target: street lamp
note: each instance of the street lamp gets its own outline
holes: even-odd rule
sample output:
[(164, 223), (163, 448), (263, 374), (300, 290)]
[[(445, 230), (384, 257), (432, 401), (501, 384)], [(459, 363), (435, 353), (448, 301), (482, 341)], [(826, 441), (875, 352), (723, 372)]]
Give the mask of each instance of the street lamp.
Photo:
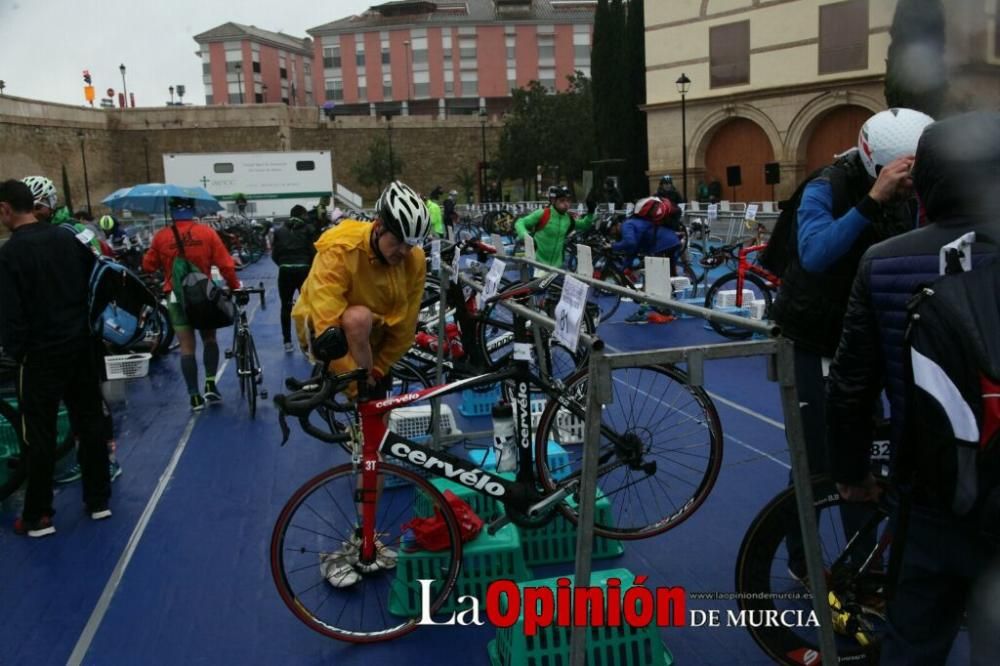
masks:
[(88, 171), (85, 153), (85, 134), (81, 129), (77, 134), (80, 141), (80, 146), (85, 186), (85, 190), (87, 202), (87, 210), (88, 214), (92, 214), (91, 209), (91, 202), (89, 190), (89, 180)]
[(123, 108), (128, 108), (128, 93), (126, 83), (126, 66), (121, 63), (119, 69), (122, 77), (123, 85), (124, 104)]
[(168, 91), (169, 89), (170, 97), (170, 105), (174, 105), (174, 94), (175, 90), (174, 86), (169, 86)]
[(685, 201), (687, 200), (687, 159), (686, 136), (686, 112), (685, 97), (692, 81), (682, 72), (681, 76), (676, 81), (677, 89), (681, 96), (682, 126), (682, 174), (683, 184), (682, 191)]
[(479, 112), (479, 116), (481, 127), (481, 141), (482, 157), (480, 165), (480, 201), (485, 201), (486, 183), (486, 167), (487, 163), (486, 156), (486, 137), (485, 133), (487, 118), (488, 117), (486, 107), (480, 107)]
[(392, 117), (390, 113), (386, 113), (385, 117), (387, 124), (388, 145), (389, 159), (390, 182), (395, 181), (394, 170), (393, 150), (392, 145), (392, 128), (391, 119)]
[(178, 97), (178, 105), (183, 106), (183, 97), (186, 93), (186, 89), (185, 85), (181, 84), (176, 84), (176, 90)]
[(1, 80), (0, 81), (0, 96), (2, 96), (5, 88), (5, 81)]
[(241, 72), (242, 68), (241, 63), (237, 62), (234, 67), (237, 75), (238, 83), (239, 100), (239, 104), (244, 104), (243, 92)]

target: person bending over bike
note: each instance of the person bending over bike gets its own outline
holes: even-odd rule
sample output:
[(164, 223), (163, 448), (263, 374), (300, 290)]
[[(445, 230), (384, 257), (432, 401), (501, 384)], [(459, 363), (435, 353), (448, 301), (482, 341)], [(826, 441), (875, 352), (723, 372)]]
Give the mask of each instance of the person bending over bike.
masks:
[[(673, 208), (669, 200), (662, 200), (656, 197), (648, 197), (638, 201), (631, 215), (626, 218), (620, 227), (621, 239), (611, 245), (612, 250), (625, 253), (625, 266), (630, 268), (639, 255), (665, 257), (669, 257), (673, 269), (677, 251), (681, 244), (679, 237), (673, 230), (662, 224), (671, 214)], [(642, 304), (637, 311), (625, 319), (626, 323), (640, 324), (651, 323), (668, 323), (674, 318), (662, 313), (646, 304)]]
[[(389, 370), (412, 345), (425, 281), (425, 254), (421, 246), (430, 228), (429, 213), (419, 195), (402, 182), (393, 181), (382, 193), (375, 205), (376, 220), (372, 223), (348, 219), (325, 233), (316, 244), (317, 254), (292, 313), (302, 348), (307, 350), (310, 338), (332, 327), (342, 328), (350, 354), (330, 362), (328, 370), (339, 374), (361, 368), (368, 369), (367, 396), (374, 397), (386, 394), (390, 385)], [(360, 553), (360, 538), (356, 533), (337, 551), (323, 554), (321, 564), (325, 578), (334, 588), (354, 585), (361, 578), (355, 569)], [(377, 555), (373, 566), (382, 569), (395, 568), (397, 552), (376, 541)]]
[(427, 208), (417, 193), (400, 181), (393, 181), (382, 193), (375, 205), (376, 218), (373, 223), (346, 220), (323, 234), (316, 244), (317, 253), (308, 277), (302, 286), (299, 298), (292, 312), (301, 348), (307, 351), (311, 337), (333, 326), (343, 328), (351, 354), (331, 363), (330, 370), (341, 374), (362, 367), (369, 370), (369, 386), (383, 385), (391, 367), (412, 345), (424, 286), (425, 270), (425, 254), (421, 245), (429, 230), (430, 222)]
[(576, 220), (569, 212), (571, 192), (567, 186), (555, 186), (549, 190), (550, 205), (515, 221), (515, 228), (518, 238), (523, 240), (526, 235), (531, 235), (535, 243), (537, 261), (556, 267), (563, 267), (566, 238), (573, 231), (585, 231), (590, 229), (594, 221), (593, 212)]

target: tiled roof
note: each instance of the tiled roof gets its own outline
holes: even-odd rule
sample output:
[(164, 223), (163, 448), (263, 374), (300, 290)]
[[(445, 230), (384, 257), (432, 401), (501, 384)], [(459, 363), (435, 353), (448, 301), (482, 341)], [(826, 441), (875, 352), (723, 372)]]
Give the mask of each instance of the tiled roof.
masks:
[(306, 30), (310, 35), (334, 34), (364, 31), (406, 25), (416, 26), (478, 24), (493, 22), (568, 23), (592, 23), (596, 1), (580, 0), (443, 0), (432, 2), (421, 0), (397, 0), (371, 6), (364, 14), (346, 17)]
[(194, 40), (199, 43), (248, 38), (261, 42), (265, 42), (283, 48), (290, 49), (311, 55), (311, 40), (307, 38), (298, 38), (283, 33), (264, 30), (251, 25), (246, 25), (233, 22), (228, 22), (194, 36)]

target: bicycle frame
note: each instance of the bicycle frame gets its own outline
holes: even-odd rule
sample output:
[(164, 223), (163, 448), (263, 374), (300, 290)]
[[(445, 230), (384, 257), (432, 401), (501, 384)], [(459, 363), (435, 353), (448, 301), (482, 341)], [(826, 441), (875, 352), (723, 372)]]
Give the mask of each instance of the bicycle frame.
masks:
[(780, 278), (757, 264), (751, 262), (746, 258), (752, 253), (761, 251), (766, 247), (766, 243), (747, 247), (741, 248), (738, 253), (736, 296), (736, 307), (742, 307), (743, 303), (743, 290), (746, 273), (749, 272), (761, 277), (767, 285), (776, 288), (781, 284)]

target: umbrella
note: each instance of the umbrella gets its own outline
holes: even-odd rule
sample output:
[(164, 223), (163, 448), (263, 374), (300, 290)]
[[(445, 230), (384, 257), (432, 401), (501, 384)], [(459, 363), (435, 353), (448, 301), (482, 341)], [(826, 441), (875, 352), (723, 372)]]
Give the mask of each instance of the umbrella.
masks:
[(101, 201), (113, 210), (127, 209), (131, 211), (152, 214), (162, 213), (169, 218), (169, 200), (176, 197), (194, 200), (196, 215), (201, 216), (211, 214), (223, 209), (216, 199), (204, 189), (200, 187), (186, 187), (169, 184), (149, 183), (118, 190)]

